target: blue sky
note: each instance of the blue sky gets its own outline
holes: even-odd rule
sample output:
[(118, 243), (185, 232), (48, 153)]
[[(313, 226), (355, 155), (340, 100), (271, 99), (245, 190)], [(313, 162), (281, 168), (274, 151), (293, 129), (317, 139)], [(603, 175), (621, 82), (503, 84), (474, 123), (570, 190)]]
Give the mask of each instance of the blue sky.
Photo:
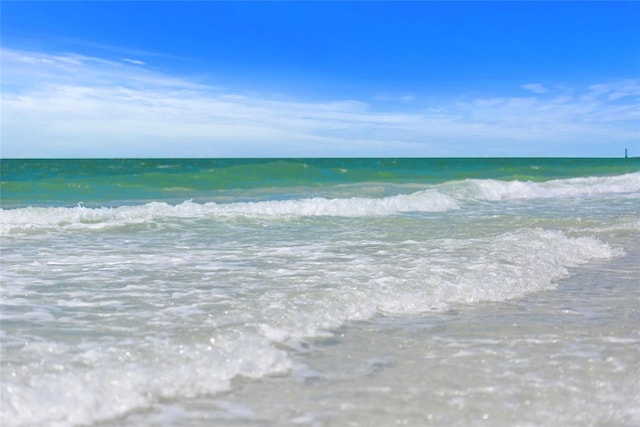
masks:
[(131, 157), (476, 156), (621, 156), (627, 147), (632, 155), (640, 155), (640, 2), (279, 2), (139, 1), (29, 2), (3, 1), (0, 9), (2, 60), (2, 157)]

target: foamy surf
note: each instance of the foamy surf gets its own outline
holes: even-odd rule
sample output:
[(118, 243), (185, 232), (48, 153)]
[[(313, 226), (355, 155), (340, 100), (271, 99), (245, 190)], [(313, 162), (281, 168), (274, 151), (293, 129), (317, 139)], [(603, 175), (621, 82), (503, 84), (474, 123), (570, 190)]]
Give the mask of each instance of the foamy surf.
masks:
[(490, 179), (484, 180), (472, 179), (453, 184), (446, 184), (445, 187), (454, 187), (451, 191), (452, 195), (463, 198), (493, 201), (528, 199), (548, 199), (610, 194), (640, 193), (640, 173), (632, 173), (623, 175), (610, 177), (592, 177), (551, 180), (543, 182), (521, 181), (501, 181)]
[[(16, 169), (25, 178), (2, 186), (15, 194), (0, 214), (2, 246), (0, 397), (2, 424), (14, 426), (244, 425), (400, 424), (427, 425), (633, 425), (640, 399), (632, 374), (639, 369), (635, 323), (638, 268), (638, 173), (626, 173), (632, 164), (593, 160), (578, 162), (576, 178), (564, 169), (549, 174), (541, 160), (492, 160), (485, 171), (466, 173), (483, 161), (383, 162), (352, 160), (309, 162), (309, 169), (296, 162), (262, 162), (269, 188), (251, 174), (255, 188), (226, 170), (197, 170), (212, 162), (186, 160), (155, 163), (106, 161), (87, 162), (82, 175), (82, 189), (99, 189), (118, 198), (79, 199), (73, 160), (57, 166), (69, 168), (50, 188), (46, 182), (30, 184), (28, 162)], [(528, 180), (521, 164), (536, 166), (535, 173), (553, 178)], [(607, 177), (583, 177), (593, 165), (606, 167)], [(231, 170), (252, 173), (251, 164), (233, 160)], [(47, 187), (64, 196), (51, 201), (43, 199)], [(522, 180), (501, 180), (503, 167)], [(228, 190), (214, 179), (226, 176), (233, 187)], [(426, 172), (417, 167), (424, 164), (441, 165)], [(58, 177), (46, 170), (33, 176)], [(321, 181), (311, 183), (308, 170)], [(421, 183), (415, 176), (434, 176)]]
[(229, 203), (197, 203), (189, 201), (174, 205), (163, 202), (154, 202), (139, 206), (124, 206), (113, 208), (88, 208), (83, 206), (69, 207), (29, 207), (0, 211), (1, 233), (8, 233), (14, 230), (32, 230), (52, 228), (78, 228), (95, 229), (141, 223), (149, 221), (174, 219), (179, 218), (226, 217), (242, 216), (247, 217), (273, 217), (280, 218), (310, 216), (356, 217), (395, 215), (407, 212), (442, 212), (458, 208), (458, 202), (450, 197), (431, 190), (411, 194), (380, 198), (311, 198), (295, 200)]
[(463, 204), (471, 200), (501, 201), (529, 199), (559, 199), (595, 195), (640, 194), (640, 172), (618, 176), (578, 178), (537, 182), (484, 180), (470, 180), (448, 183), (412, 193), (377, 198), (371, 197), (334, 198), (320, 197), (286, 200), (273, 200), (253, 202), (219, 203), (199, 203), (188, 201), (174, 205), (164, 202), (153, 202), (138, 206), (102, 207), (91, 208), (80, 205), (73, 207), (30, 207), (0, 210), (0, 234), (31, 230), (59, 228), (75, 228), (96, 229), (176, 218), (227, 217), (239, 216), (252, 217), (277, 217), (281, 218), (312, 216), (347, 217), (367, 217), (395, 215), (412, 212), (444, 212), (460, 209)]
[[(258, 261), (244, 261), (240, 268), (235, 259), (220, 262), (223, 251), (212, 248), (207, 252), (183, 249), (177, 262), (162, 256), (133, 259), (127, 254), (105, 258), (89, 250), (81, 259), (76, 255), (58, 256), (56, 264), (40, 263), (22, 267), (21, 271), (54, 271), (62, 277), (89, 268), (96, 272), (92, 274), (91, 295), (75, 291), (54, 297), (42, 289), (42, 305), (50, 298), (61, 298), (59, 307), (47, 316), (3, 310), (2, 322), (24, 322), (26, 317), (46, 328), (74, 327), (93, 337), (80, 345), (71, 342), (41, 343), (10, 339), (7, 346), (20, 349), (19, 360), (9, 361), (9, 381), (3, 384), (4, 420), (10, 425), (81, 425), (112, 418), (167, 400), (213, 394), (229, 388), (231, 380), (238, 377), (255, 378), (291, 371), (294, 362), (281, 345), (296, 349), (304, 339), (328, 336), (348, 322), (369, 319), (378, 314), (410, 315), (448, 310), (452, 304), (507, 300), (556, 287), (559, 280), (568, 276), (568, 269), (593, 261), (623, 255), (623, 251), (591, 237), (569, 237), (559, 231), (532, 228), (480, 239), (445, 239), (422, 244), (413, 240), (394, 245), (394, 253), (386, 253), (391, 244), (379, 244), (374, 250), (354, 249), (346, 254), (334, 243), (298, 247), (293, 251), (273, 246), (263, 255), (272, 267), (257, 267)], [(179, 286), (162, 277), (167, 265), (190, 266), (191, 272)], [(217, 271), (220, 278), (235, 276), (236, 284), (228, 295), (203, 281)], [(96, 315), (102, 317), (102, 325), (90, 332), (81, 319)], [(27, 288), (10, 288), (3, 299), (7, 302), (19, 297)], [(121, 306), (103, 305), (107, 297), (121, 301)], [(125, 286), (111, 282), (124, 275), (129, 277)], [(18, 271), (13, 267), (6, 272), (10, 282)], [(41, 364), (41, 352), (49, 354), (47, 364)], [(244, 252), (257, 254), (263, 249), (255, 248)], [(135, 271), (150, 278), (136, 279)], [(206, 260), (218, 262), (205, 267)], [(113, 334), (123, 337), (114, 341)]]

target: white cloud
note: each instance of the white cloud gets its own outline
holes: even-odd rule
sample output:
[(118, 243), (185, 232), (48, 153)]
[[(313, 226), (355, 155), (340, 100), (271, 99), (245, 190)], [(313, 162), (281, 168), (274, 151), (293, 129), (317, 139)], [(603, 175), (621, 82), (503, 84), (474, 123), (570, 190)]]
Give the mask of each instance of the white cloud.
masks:
[(373, 97), (374, 100), (381, 101), (388, 101), (411, 102), (416, 100), (416, 96), (413, 94), (407, 94), (395, 96), (384, 94), (378, 94)]
[(638, 138), (638, 82), (631, 80), (594, 85), (571, 92), (535, 94), (527, 97), (505, 96), (448, 100), (421, 106), (415, 100), (402, 109), (375, 109), (368, 103), (356, 100), (337, 100), (330, 102), (287, 100), (228, 92), (216, 87), (147, 70), (143, 64), (130, 64), (121, 58), (114, 61), (78, 55), (55, 55), (3, 50), (2, 113), (2, 157), (44, 157), (211, 156), (397, 156), (522, 155), (594, 155), (575, 151), (576, 146), (591, 146), (605, 154), (608, 144), (632, 145)]
[(537, 94), (543, 94), (548, 92), (548, 91), (542, 84), (538, 83), (528, 83), (530, 84), (526, 84), (522, 85), (522, 88)]
[(122, 61), (136, 65), (145, 65), (145, 62), (141, 60), (128, 58), (121, 58)]
[(586, 93), (582, 95), (582, 101), (591, 101), (600, 98), (606, 97), (608, 100), (613, 101), (628, 97), (635, 98), (636, 102), (638, 102), (640, 97), (640, 84), (638, 81), (631, 79), (591, 85), (587, 89)]

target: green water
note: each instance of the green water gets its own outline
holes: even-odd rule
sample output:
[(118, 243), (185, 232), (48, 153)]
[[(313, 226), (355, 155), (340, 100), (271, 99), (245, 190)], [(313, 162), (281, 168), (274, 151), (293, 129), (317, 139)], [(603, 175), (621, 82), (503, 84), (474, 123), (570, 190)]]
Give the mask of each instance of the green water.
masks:
[(189, 199), (203, 200), (219, 197), (227, 192), (237, 190), (301, 187), (309, 188), (361, 183), (430, 184), (471, 178), (486, 179), (536, 181), (574, 177), (615, 175), (640, 171), (640, 159), (598, 158), (316, 158), (304, 159), (29, 159), (0, 159), (1, 177), (1, 207), (6, 208), (30, 206), (67, 206), (82, 203), (93, 205), (134, 204), (157, 200), (179, 202)]

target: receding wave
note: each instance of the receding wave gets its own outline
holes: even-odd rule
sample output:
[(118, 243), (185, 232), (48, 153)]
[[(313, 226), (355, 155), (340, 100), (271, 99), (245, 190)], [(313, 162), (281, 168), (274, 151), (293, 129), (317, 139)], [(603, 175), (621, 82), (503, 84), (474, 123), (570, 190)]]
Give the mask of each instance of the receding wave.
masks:
[[(164, 399), (209, 395), (228, 388), (232, 379), (238, 377), (257, 378), (294, 369), (288, 350), (305, 338), (324, 336), (348, 322), (370, 318), (377, 313), (408, 314), (447, 309), (451, 303), (507, 300), (556, 286), (557, 281), (568, 274), (568, 268), (595, 260), (614, 257), (622, 252), (593, 237), (570, 237), (559, 231), (539, 229), (524, 229), (482, 239), (442, 239), (429, 248), (411, 240), (394, 246), (394, 253), (342, 254), (342, 262), (316, 262), (324, 257), (336, 260), (335, 248), (330, 245), (305, 245), (292, 252), (289, 248), (270, 248), (273, 253), (292, 267), (285, 276), (279, 268), (260, 270), (260, 281), (273, 284), (265, 287), (237, 288), (233, 298), (211, 302), (212, 293), (203, 291), (201, 298), (182, 303), (174, 296), (170, 305), (152, 298), (166, 298), (164, 293), (152, 294), (147, 286), (160, 286), (155, 282), (107, 290), (109, 299), (128, 300), (142, 296), (157, 308), (147, 312), (128, 311), (129, 318), (147, 325), (143, 337), (131, 332), (130, 339), (120, 343), (107, 341), (74, 347), (65, 343), (32, 343), (23, 349), (23, 356), (32, 355), (30, 368), (37, 371), (53, 366), (38, 382), (30, 383), (17, 379), (3, 390), (3, 403), (7, 410), (6, 418), (10, 425), (84, 425), (111, 418)], [(123, 253), (120, 260), (74, 256), (69, 268), (77, 270), (81, 261), (95, 269), (96, 275), (108, 274), (114, 277), (130, 268), (133, 261)], [(91, 368), (88, 374), (83, 369), (56, 369), (57, 364), (42, 365), (40, 355), (45, 351), (54, 356), (71, 352), (78, 366)], [(157, 334), (178, 324), (192, 331), (194, 341), (152, 339), (148, 329), (155, 328)], [(146, 260), (145, 270), (165, 271), (167, 263), (165, 256)], [(78, 315), (95, 307), (75, 305)], [(101, 262), (109, 262), (109, 269), (96, 269)], [(59, 304), (74, 304), (73, 299)], [(127, 333), (127, 323), (120, 325)], [(184, 257), (199, 255), (184, 253)], [(31, 412), (24, 408), (39, 408)]]

